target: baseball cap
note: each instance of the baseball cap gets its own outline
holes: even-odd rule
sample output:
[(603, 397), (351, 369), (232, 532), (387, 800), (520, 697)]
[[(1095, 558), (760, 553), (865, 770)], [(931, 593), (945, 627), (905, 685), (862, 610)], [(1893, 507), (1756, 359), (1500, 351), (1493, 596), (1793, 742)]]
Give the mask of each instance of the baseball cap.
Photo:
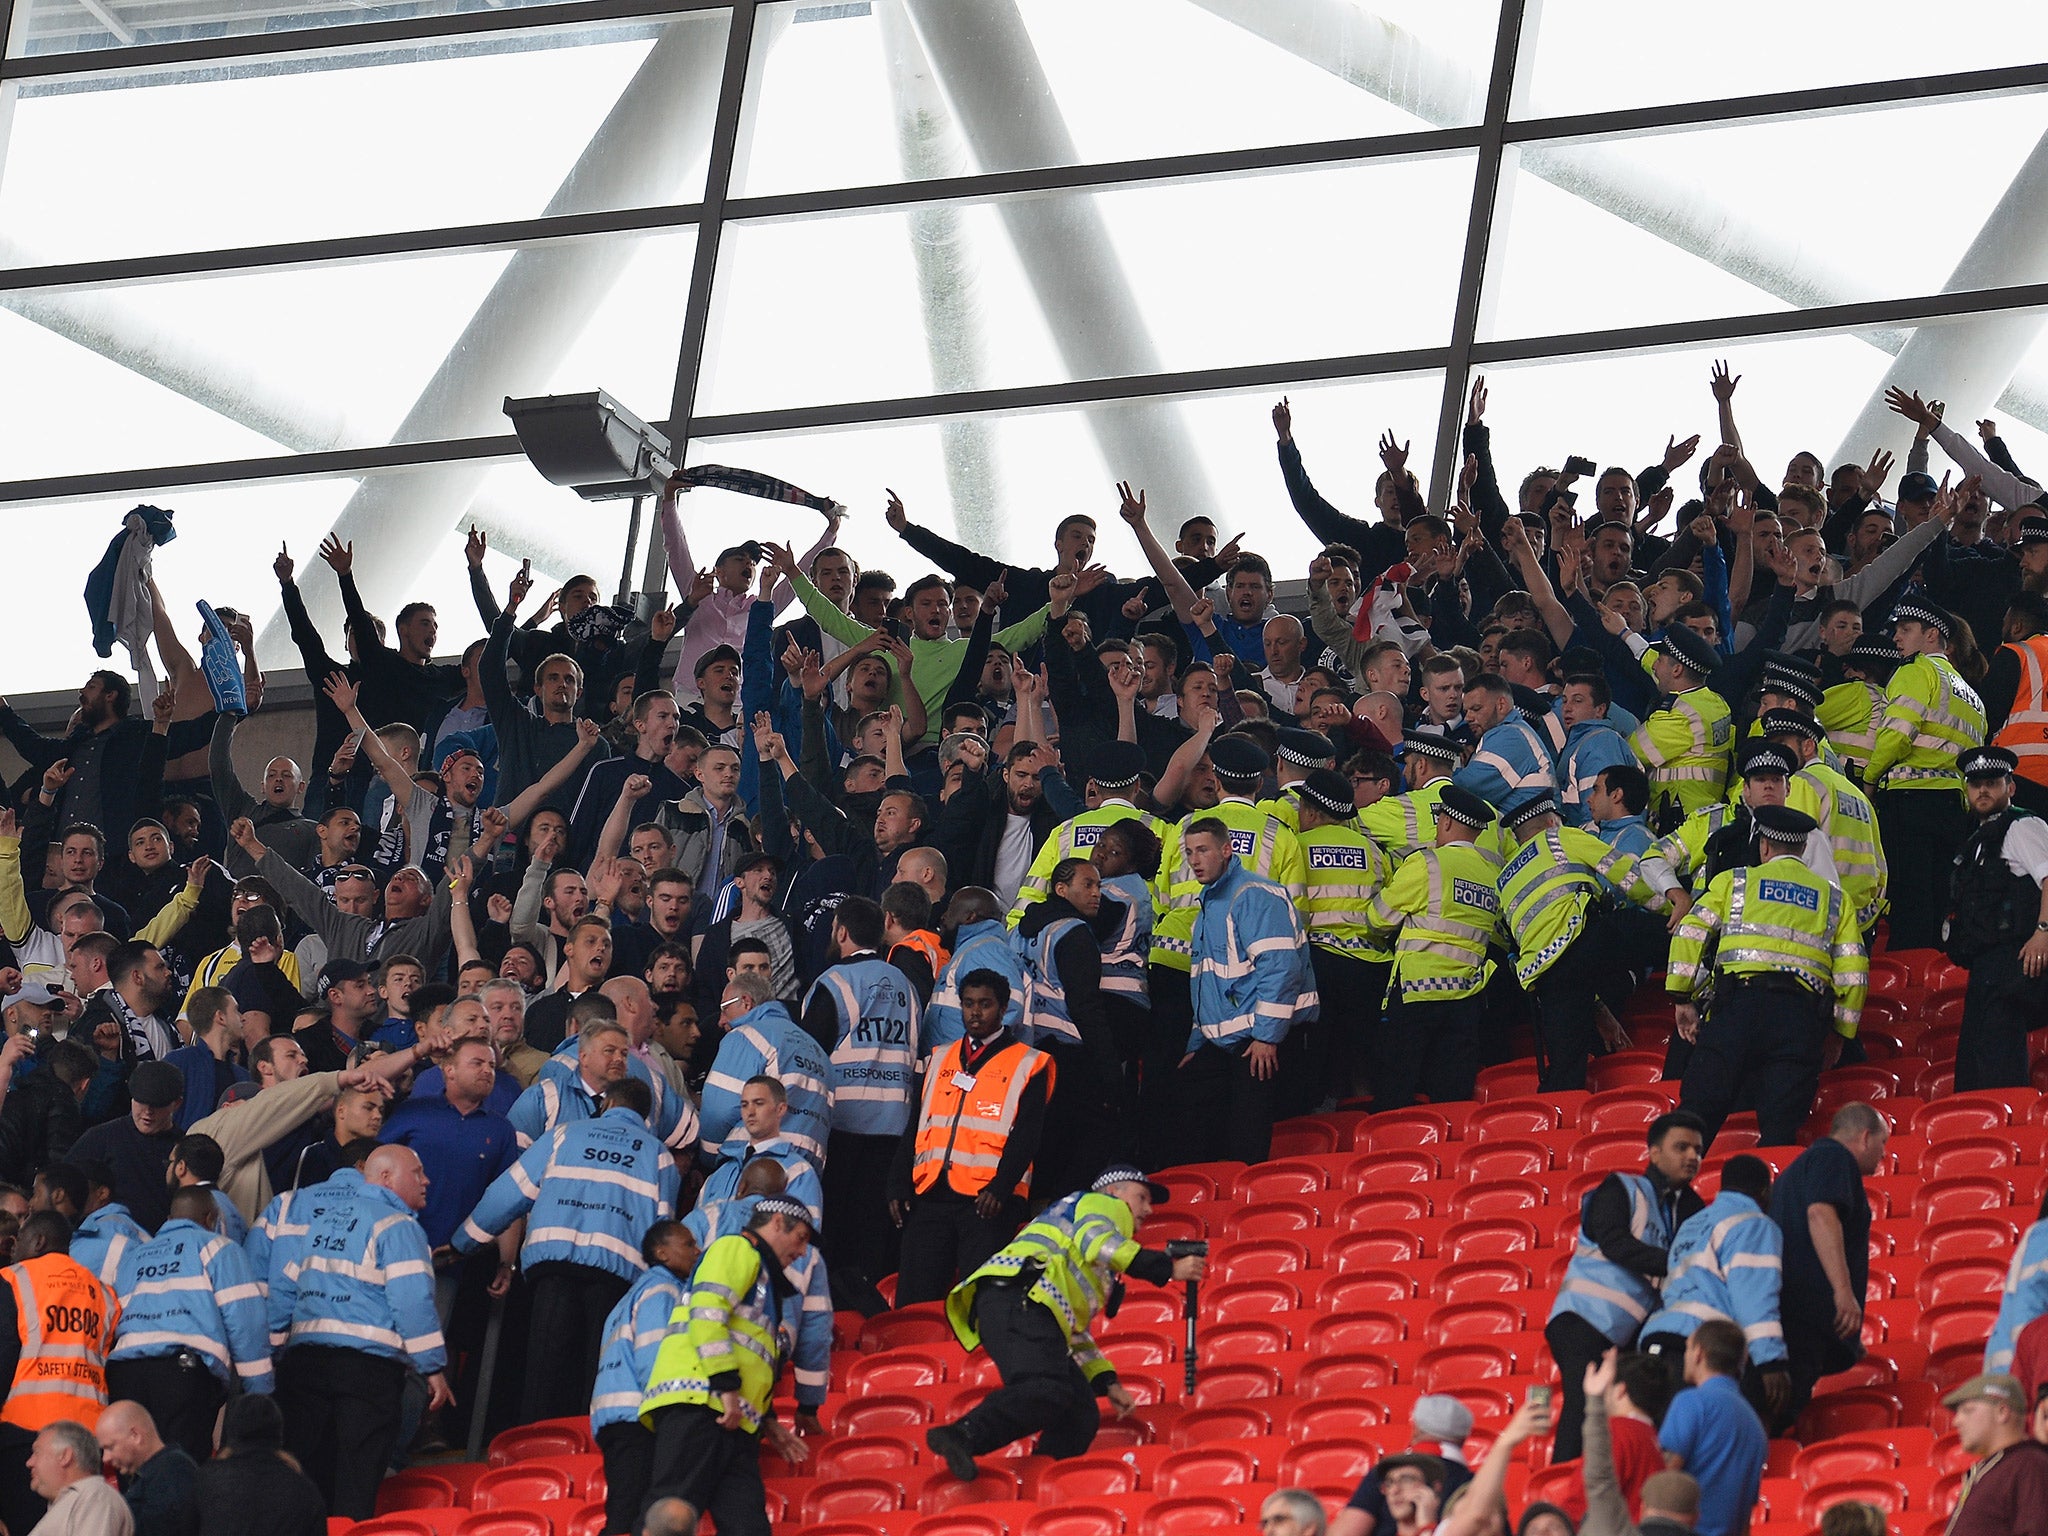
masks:
[[(1896, 499), (1900, 502), (1912, 501), (1916, 502), (1932, 500), (1938, 492), (1938, 483), (1931, 474), (1921, 471), (1912, 471), (1903, 475), (1899, 482)], [(1875, 505), (1868, 510), (1883, 510)]]
[(375, 969), (364, 962), (346, 957), (336, 957), (330, 959), (322, 968), (316, 986), (316, 996), (323, 996), (331, 988), (349, 981), (372, 976)]

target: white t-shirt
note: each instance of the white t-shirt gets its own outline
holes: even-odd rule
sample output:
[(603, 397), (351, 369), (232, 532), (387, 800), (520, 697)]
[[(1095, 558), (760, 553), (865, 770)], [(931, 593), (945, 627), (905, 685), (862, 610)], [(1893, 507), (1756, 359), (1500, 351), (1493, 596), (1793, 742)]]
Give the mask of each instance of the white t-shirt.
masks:
[(1031, 822), (1028, 815), (1007, 814), (993, 872), (995, 891), (999, 903), (1005, 910), (1013, 903), (1030, 866), (1035, 850)]
[(2015, 874), (2048, 884), (2048, 821), (2034, 816), (2016, 819), (2008, 828), (2002, 850), (2005, 861)]

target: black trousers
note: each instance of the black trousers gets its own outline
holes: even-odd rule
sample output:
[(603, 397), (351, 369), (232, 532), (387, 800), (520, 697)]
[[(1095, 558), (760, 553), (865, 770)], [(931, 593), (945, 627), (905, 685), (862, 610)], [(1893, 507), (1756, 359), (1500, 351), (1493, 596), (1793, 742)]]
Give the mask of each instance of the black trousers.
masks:
[(629, 1281), (588, 1265), (560, 1261), (536, 1264), (526, 1274), (532, 1297), (522, 1421), (587, 1415), (603, 1340), (603, 1325), (611, 1310), (630, 1287)]
[(680, 1404), (659, 1409), (654, 1416), (652, 1479), (643, 1508), (664, 1497), (679, 1497), (713, 1519), (721, 1536), (771, 1536), (760, 1464), (759, 1436), (741, 1429), (727, 1430), (718, 1426), (719, 1411), (707, 1406)]
[(1874, 799), (1887, 863), (1907, 876), (1890, 884), (1889, 945), (1893, 950), (1939, 947), (1947, 911), (1947, 873), (1971, 823), (1960, 793), (1951, 789), (1893, 789), (1880, 792)]
[(1561, 1400), (1552, 1422), (1556, 1425), (1552, 1462), (1573, 1460), (1582, 1454), (1585, 1399), (1583, 1379), (1587, 1367), (1599, 1361), (1615, 1344), (1577, 1313), (1564, 1312), (1551, 1319), (1544, 1331), (1559, 1373)]
[(1637, 982), (1668, 955), (1668, 937), (1661, 918), (1643, 909), (1595, 909), (1588, 913), (1583, 929), (1563, 953), (1535, 980), (1530, 989), (1537, 1008), (1539, 1092), (1583, 1090), (1588, 1062), (1598, 1050), (1597, 1008), (1604, 1002), (1612, 1011), (1624, 1007)]
[(887, 1209), (888, 1180), (900, 1137), (833, 1130), (829, 1137), (822, 1179), (824, 1207), (820, 1241), (835, 1280), (854, 1286), (872, 1285), (895, 1268), (895, 1228)]
[(1371, 961), (1323, 946), (1311, 946), (1310, 953), (1320, 1001), (1320, 1019), (1305, 1027), (1307, 1034), (1300, 1078), (1304, 1089), (1284, 1111), (1289, 1114), (1310, 1112), (1327, 1093), (1341, 1099), (1376, 1085), (1382, 1072), (1385, 1049), (1384, 1002), (1391, 961)]
[(1422, 1092), (1436, 1103), (1472, 1099), (1481, 1062), (1484, 1001), (1480, 994), (1453, 1000), (1412, 1001), (1390, 991), (1387, 1009), (1387, 1055), (1384, 1078), (1375, 1083), (1374, 1107), (1379, 1110), (1411, 1106)]
[(1153, 1027), (1151, 1009), (1123, 996), (1104, 994), (1100, 1002), (1113, 1039), (1119, 1069), (1112, 1087), (1113, 1121), (1106, 1134), (1110, 1158), (1135, 1161), (1141, 1153), (1139, 1106), (1145, 1060), (1152, 1043)]
[(2024, 976), (2019, 956), (2020, 943), (2008, 943), (1978, 956), (1971, 965), (1957, 1047), (1955, 1091), (2028, 1086), (2030, 1067), (2027, 1036), (2030, 1029), (2048, 1022), (2048, 981)]
[(399, 1361), (350, 1349), (305, 1344), (289, 1347), (278, 1364), (276, 1394), (284, 1422), (286, 1446), (325, 1498), (330, 1515), (365, 1521), (374, 1515), (377, 1491), (397, 1442), (405, 1368)]
[(983, 1456), (1037, 1432), (1037, 1454), (1064, 1460), (1087, 1453), (1099, 1426), (1099, 1413), (1093, 1389), (1073, 1359), (1057, 1319), (1046, 1307), (1030, 1300), (1023, 1286), (991, 1286), (984, 1283), (976, 1291), (976, 1314), (981, 1343), (998, 1367), (1003, 1384), (958, 1422), (974, 1455)]
[(179, 1445), (200, 1464), (212, 1456), (217, 1416), (226, 1396), (225, 1388), (195, 1351), (183, 1350), (168, 1356), (109, 1362), (106, 1368), (109, 1401), (126, 1399), (137, 1402), (149, 1411), (160, 1436), (168, 1443)]
[(1785, 1421), (1795, 1420), (1811, 1401), (1815, 1384), (1823, 1377), (1849, 1369), (1863, 1354), (1860, 1339), (1842, 1340), (1835, 1334), (1833, 1298), (1824, 1285), (1812, 1294), (1787, 1288), (1781, 1296), (1781, 1318), (1787, 1349), (1792, 1394)]
[(1036, 1182), (1040, 1190), (1068, 1192), (1087, 1186), (1116, 1157), (1125, 1135), (1121, 1071), (1108, 1042), (1056, 1042), (1047, 1040), (1036, 1047), (1053, 1059), (1055, 1076), (1041, 1131)]
[[(1665, 1365), (1673, 1393), (1684, 1388), (1684, 1359), (1689, 1340), (1687, 1336), (1670, 1333), (1640, 1336), (1636, 1345), (1640, 1352), (1656, 1357)], [(1739, 1384), (1744, 1398), (1772, 1436), (1780, 1435), (1792, 1423), (1789, 1417), (1780, 1422), (1774, 1418), (1763, 1386), (1764, 1374), (1753, 1361), (1746, 1361)], [(1777, 1370), (1787, 1370), (1783, 1361), (1774, 1363)]]
[(1154, 963), (1148, 967), (1148, 987), (1151, 1003), (1150, 1025), (1141, 1070), (1139, 1107), (1140, 1161), (1144, 1168), (1156, 1169), (1171, 1162), (1176, 1120), (1177, 1070), (1193, 1028), (1190, 972)]
[(1726, 977), (1703, 1023), (1682, 1083), (1680, 1107), (1699, 1115), (1706, 1126), (1705, 1144), (1710, 1148), (1719, 1128), (1736, 1107), (1745, 1082), (1753, 1077), (1761, 1143), (1767, 1146), (1792, 1145), (1813, 1108), (1831, 1014), (1831, 1002), (1803, 990), (1784, 990), (1755, 984), (1736, 985), (1737, 978)]
[(651, 1483), (656, 1441), (655, 1433), (636, 1421), (609, 1424), (597, 1432), (596, 1441), (602, 1457), (606, 1484), (606, 1533), (610, 1536), (632, 1536), (637, 1530)]
[(991, 1258), (1018, 1228), (1022, 1204), (1012, 1199), (994, 1220), (978, 1215), (974, 1200), (942, 1186), (911, 1200), (902, 1231), (895, 1306), (904, 1307), (916, 1302), (943, 1299), (956, 1283)]
[(1263, 1080), (1253, 1078), (1248, 1050), (1230, 1051), (1213, 1044), (1202, 1044), (1179, 1070), (1178, 1114), (1181, 1152), (1174, 1162), (1237, 1160), (1248, 1164), (1265, 1161), (1270, 1154), (1272, 1131), (1283, 1083), (1299, 1073), (1297, 1048), (1292, 1034), (1280, 1049), (1280, 1061), (1274, 1076)]

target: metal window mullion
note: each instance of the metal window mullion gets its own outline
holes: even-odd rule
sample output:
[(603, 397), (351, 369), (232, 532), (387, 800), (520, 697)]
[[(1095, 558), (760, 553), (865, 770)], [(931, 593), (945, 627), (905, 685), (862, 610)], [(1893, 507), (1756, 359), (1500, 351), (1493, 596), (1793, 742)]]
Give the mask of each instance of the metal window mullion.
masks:
[(1427, 505), (1441, 508), (1449, 504), (1449, 490), (1459, 462), (1466, 385), (1484, 297), (1490, 243), (1507, 142), (1506, 129), (1512, 103), (1527, 0), (1502, 0), (1476, 165), (1460, 279), (1436, 432)]

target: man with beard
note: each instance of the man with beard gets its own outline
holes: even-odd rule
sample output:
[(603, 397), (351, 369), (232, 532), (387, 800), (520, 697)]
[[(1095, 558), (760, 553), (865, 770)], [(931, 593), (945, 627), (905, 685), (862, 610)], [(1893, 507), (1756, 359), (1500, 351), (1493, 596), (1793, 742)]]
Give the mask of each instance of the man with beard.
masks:
[(132, 1056), (142, 1061), (161, 1061), (175, 1046), (174, 1036), (159, 1016), (176, 998), (176, 979), (156, 946), (140, 940), (119, 946), (107, 960), (109, 987), (97, 993), (73, 1029), (88, 1040), (96, 1023), (109, 1016), (120, 1022)]
[(72, 770), (57, 800), (56, 819), (60, 824), (82, 821), (101, 828), (131, 826), (140, 814), (141, 763), (150, 730), (149, 722), (129, 716), (132, 689), (127, 679), (112, 671), (93, 672), (79, 692), (77, 721), (63, 738), (48, 738), (36, 732), (0, 698), (0, 731), (37, 773), (63, 761)]
[[(482, 658), (481, 677), (484, 697), (499, 744), (499, 796), (506, 804), (537, 782), (579, 744), (575, 722), (584, 693), (584, 669), (573, 656), (560, 649), (539, 649), (530, 659), (520, 656), (522, 670), (533, 673), (536, 713), (525, 708), (513, 695), (506, 681), (506, 658), (536, 633), (515, 628), (516, 611), (531, 587), (530, 564), (513, 577), (506, 608), (491, 621), (491, 635)], [(563, 589), (562, 606), (566, 611), (573, 600), (579, 613), (595, 602), (595, 581), (576, 577)], [(543, 802), (566, 816), (574, 805), (581, 784), (573, 777)], [(590, 750), (595, 761), (610, 756), (610, 747), (601, 741)], [(472, 569), (472, 581), (483, 594), (480, 553)], [(568, 631), (557, 626), (566, 645)]]
[(990, 888), (1006, 907), (1014, 903), (1040, 846), (1061, 820), (1043, 798), (1039, 772), (1049, 761), (1045, 749), (1033, 741), (1019, 740), (1012, 746), (1003, 771), (981, 785), (969, 780), (942, 808), (934, 839), (962, 884)]

